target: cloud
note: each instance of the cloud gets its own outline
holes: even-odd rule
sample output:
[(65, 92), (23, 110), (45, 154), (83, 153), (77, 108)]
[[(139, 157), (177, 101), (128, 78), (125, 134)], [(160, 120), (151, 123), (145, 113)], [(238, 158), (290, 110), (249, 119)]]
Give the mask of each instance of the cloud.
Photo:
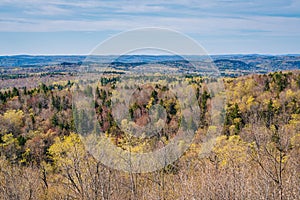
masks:
[[(120, 13), (152, 15), (158, 14), (161, 15), (167, 15), (171, 16), (176, 15), (182, 16), (189, 15), (198, 16), (204, 14), (209, 16), (217, 14), (224, 15), (269, 15), (271, 14), (280, 16), (293, 15), (299, 14), (299, 1), (295, 0), (288, 0), (284, 1), (272, 0), (224, 0), (172, 0), (174, 1), (158, 0), (145, 1), (135, 0), (126, 0), (128, 1), (120, 0), (113, 1), (107, 0), (88, 0), (84, 1), (74, 0), (51, 0), (47, 1), (35, 0), (2, 0), (0, 3), (1, 6), (9, 6), (12, 8), (23, 8), (25, 13), (33, 14), (32, 9), (46, 11), (48, 10), (44, 8), (49, 8), (52, 14), (56, 14), (58, 15), (65, 14), (64, 11), (69, 10), (73, 11), (74, 16), (75, 14), (94, 12), (99, 11), (110, 12), (112, 16), (116, 16)], [(37, 16), (44, 13), (36, 13)], [(18, 13), (12, 12), (12, 14), (20, 14)]]
[(139, 27), (150, 26), (170, 28), (186, 33), (193, 33), (201, 35), (220, 36), (232, 35), (239, 36), (255, 35), (262, 36), (299, 36), (300, 30), (299, 26), (295, 26), (295, 24), (300, 24), (300, 18), (281, 17), (259, 16), (249, 18), (211, 17), (204, 18), (190, 17), (185, 18), (175, 17), (161, 17), (141, 16), (137, 17), (133, 16), (126, 16), (121, 19), (113, 18), (112, 19), (108, 18), (101, 20), (81, 20), (41, 19), (32, 20), (21, 18), (11, 18), (0, 21), (0, 31), (6, 31), (13, 32), (17, 30), (21, 32), (44, 32), (67, 31), (122, 31)]
[(31, 7), (24, 11), (25, 14), (27, 14), (35, 16), (41, 16), (50, 15), (48, 16), (65, 15), (70, 14), (73, 12), (70, 10), (66, 9), (51, 5), (44, 5), (36, 7)]
[[(44, 52), (53, 53), (62, 52), (73, 53), (80, 42), (78, 49), (82, 49), (85, 43), (90, 43), (85, 48), (90, 49), (98, 39), (95, 33), (102, 33), (102, 39), (106, 38), (109, 34), (141, 27), (160, 27), (173, 29), (190, 35), (200, 41), (206, 40), (206, 44), (211, 52), (280, 52), (299, 52), (300, 24), (300, 0), (294, 0), (178, 0), (104, 0), (29, 0), (0, 0), (0, 32), (2, 36), (0, 40), (2, 53), (7, 54), (10, 48), (12, 53), (23, 52), (35, 52), (39, 55), (44, 47)], [(35, 38), (39, 35), (48, 35), (54, 42), (58, 37), (59, 41), (57, 45), (62, 44), (59, 48), (43, 37), (37, 42)], [(92, 32), (94, 40), (80, 34), (88, 31)], [(70, 45), (63, 45), (65, 40), (69, 41)], [(35, 49), (31, 51), (33, 44), (37, 45)], [(49, 46), (53, 46), (52, 51), (48, 50)], [(72, 40), (71, 34), (77, 39)], [(28, 41), (23, 39), (32, 37)], [(22, 43), (26, 44), (22, 48)], [(39, 45), (40, 40), (43, 44)]]
[(151, 26), (171, 28), (186, 33), (202, 35), (207, 35), (219, 37), (228, 35), (233, 36), (247, 36), (252, 35), (269, 37), (274, 36), (299, 36), (300, 32), (300, 13), (299, 9), (300, 4), (298, 0), (288, 0), (284, 1), (272, 0), (213, 0), (209, 1), (205, 0), (172, 0), (174, 1), (160, 0), (143, 1), (137, 0), (118, 0), (114, 1), (106, 0), (88, 0), (84, 1), (74, 0), (51, 0), (47, 1), (35, 0), (2, 0), (0, 3), (0, 31), (13, 32), (44, 32), (67, 31), (122, 31), (138, 27)]

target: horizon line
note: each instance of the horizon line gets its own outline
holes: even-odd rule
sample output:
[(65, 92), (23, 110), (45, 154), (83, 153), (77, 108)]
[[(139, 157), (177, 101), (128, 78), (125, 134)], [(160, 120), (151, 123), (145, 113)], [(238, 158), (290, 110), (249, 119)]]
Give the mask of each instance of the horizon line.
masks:
[(280, 53), (276, 54), (270, 53), (219, 53), (215, 54), (200, 55), (190, 54), (173, 55), (169, 54), (130, 54), (120, 55), (116, 54), (104, 55), (83, 54), (12, 54), (0, 55), (0, 57), (5, 57), (24, 56), (50, 56), (48, 57), (55, 56), (99, 56), (103, 57), (116, 56), (224, 56), (245, 55), (243, 56), (249, 55), (268, 56), (282, 56), (299, 55), (300, 57), (300, 53)]

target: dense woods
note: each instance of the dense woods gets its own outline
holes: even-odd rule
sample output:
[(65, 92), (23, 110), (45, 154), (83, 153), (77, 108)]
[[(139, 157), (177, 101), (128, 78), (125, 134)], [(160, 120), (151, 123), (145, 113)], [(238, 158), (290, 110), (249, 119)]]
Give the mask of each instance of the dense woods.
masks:
[[(167, 111), (165, 113), (157, 111), (156, 116), (166, 119), (167, 127), (157, 134), (142, 140), (131, 138), (118, 126), (112, 114), (112, 96), (119, 79), (117, 74), (107, 75), (99, 80), (95, 88), (86, 88), (85, 94), (95, 96), (94, 104), (101, 131), (105, 132), (114, 145), (137, 152), (147, 152), (159, 147), (161, 141), (167, 142), (173, 138), (179, 126), (190, 128), (200, 124), (192, 144), (186, 153), (176, 161), (160, 170), (149, 173), (129, 173), (115, 170), (105, 166), (87, 152), (77, 132), (85, 131), (83, 127), (78, 127), (75, 121), (88, 119), (84, 112), (81, 112), (72, 106), (72, 90), (76, 85), (76, 81), (61, 81), (50, 84), (40, 83), (38, 87), (29, 88), (23, 87), (0, 90), (0, 199), (169, 199), (300, 199), (300, 71), (278, 72), (262, 75), (252, 75), (235, 78), (223, 78), (226, 94), (226, 105), (222, 114), (224, 118), (224, 125), (211, 151), (205, 155), (201, 154), (203, 146), (207, 145), (204, 137), (208, 130), (217, 129), (209, 123), (212, 117), (209, 113), (213, 96), (204, 86), (204, 78), (191, 76), (186, 78), (193, 87), (200, 107), (199, 122), (181, 120), (181, 113), (176, 98), (168, 92), (169, 88), (165, 86), (148, 86), (134, 92), (128, 112), (132, 120), (139, 125), (144, 125), (149, 119), (149, 112), (152, 106), (159, 105)], [(126, 121), (122, 121), (122, 125), (129, 127)]]

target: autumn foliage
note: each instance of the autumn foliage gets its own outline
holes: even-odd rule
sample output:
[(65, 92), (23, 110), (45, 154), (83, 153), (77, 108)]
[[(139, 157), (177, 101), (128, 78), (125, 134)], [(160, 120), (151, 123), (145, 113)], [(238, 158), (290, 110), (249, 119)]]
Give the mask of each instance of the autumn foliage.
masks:
[[(252, 75), (236, 78), (223, 78), (226, 91), (226, 105), (223, 111), (224, 122), (221, 130), (209, 124), (212, 117), (209, 113), (213, 96), (204, 86), (204, 77), (190, 77), (186, 78), (194, 87), (200, 109), (199, 117), (200, 121), (193, 143), (180, 159), (160, 170), (150, 173), (128, 173), (111, 169), (105, 166), (86, 151), (77, 130), (84, 131), (84, 127), (78, 127), (75, 121), (88, 119), (85, 113), (72, 107), (72, 87), (76, 86), (76, 81), (66, 81), (54, 83), (50, 85), (41, 84), (35, 88), (13, 88), (0, 91), (0, 199), (197, 199), (300, 199), (300, 71), (276, 72), (265, 75)], [(124, 131), (129, 129), (132, 124), (125, 120), (120, 124), (116, 123), (112, 111), (112, 96), (119, 96), (113, 93), (118, 76), (109, 76), (101, 79), (95, 87), (86, 88), (85, 94), (95, 96), (95, 108), (100, 130), (106, 134), (113, 144), (123, 149), (130, 149), (134, 152), (147, 152), (166, 144), (172, 139), (180, 126), (192, 127), (197, 125), (193, 120), (187, 121), (181, 120), (181, 113), (177, 99), (168, 92), (168, 88), (157, 85), (148, 86), (132, 93), (135, 97), (129, 104), (129, 117), (137, 124), (142, 126), (150, 120), (149, 112), (154, 105), (160, 105), (153, 115), (156, 119), (165, 118), (168, 126), (156, 135), (142, 139), (134, 138)], [(218, 137), (211, 141), (204, 140), (207, 130), (219, 131)], [(203, 150), (210, 141), (212, 149), (204, 155)], [(158, 109), (166, 109), (165, 113)], [(157, 119), (156, 126), (160, 125)], [(140, 100), (138, 96), (145, 97)]]

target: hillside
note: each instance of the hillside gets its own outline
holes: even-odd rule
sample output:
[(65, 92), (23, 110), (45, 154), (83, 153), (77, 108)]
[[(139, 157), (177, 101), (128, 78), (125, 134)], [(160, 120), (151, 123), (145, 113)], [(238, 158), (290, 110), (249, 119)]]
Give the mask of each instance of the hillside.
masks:
[[(221, 113), (213, 113), (214, 102), (219, 95), (211, 93), (206, 84), (209, 79), (197, 76), (188, 76), (169, 80), (168, 84), (148, 84), (134, 91), (128, 105), (128, 121), (118, 122), (116, 113), (118, 102), (122, 102), (121, 89), (130, 89), (136, 82), (121, 82), (119, 74), (107, 74), (91, 86), (82, 89), (75, 80), (61, 80), (45, 84), (41, 83), (33, 87), (14, 87), (0, 90), (0, 194), (9, 194), (12, 198), (55, 199), (117, 199), (121, 196), (128, 200), (133, 194), (138, 199), (178, 199), (182, 197), (201, 199), (259, 199), (263, 197), (270, 199), (299, 199), (300, 195), (299, 191), (300, 115), (300, 70), (282, 72), (274, 72), (267, 74), (254, 74), (236, 78), (220, 77), (225, 89), (226, 104)], [(196, 130), (193, 141), (188, 150), (177, 160), (157, 171), (149, 173), (127, 173), (107, 167), (85, 150), (86, 147), (77, 133), (104, 132), (103, 136), (111, 141), (112, 145), (132, 153), (147, 153), (161, 148), (171, 142), (182, 130)], [(180, 108), (179, 99), (171, 93), (173, 85), (182, 79), (191, 84), (199, 107), (197, 117), (190, 120), (183, 120), (185, 109)], [(77, 100), (93, 97), (92, 105), (98, 125), (89, 124), (90, 115), (80, 110), (82, 104), (74, 104), (74, 87), (79, 89)], [(154, 120), (153, 126), (159, 125), (160, 119), (164, 120), (165, 126), (148, 132), (144, 135), (131, 135), (134, 126), (143, 127), (150, 121)], [(232, 63), (232, 67), (238, 66), (247, 68), (249, 61), (230, 61), (226, 58), (215, 62), (221, 65)], [(215, 114), (223, 116), (223, 122), (220, 127), (213, 125)], [(166, 112), (150, 108), (157, 105)], [(216, 134), (213, 139), (207, 136), (211, 131)]]

